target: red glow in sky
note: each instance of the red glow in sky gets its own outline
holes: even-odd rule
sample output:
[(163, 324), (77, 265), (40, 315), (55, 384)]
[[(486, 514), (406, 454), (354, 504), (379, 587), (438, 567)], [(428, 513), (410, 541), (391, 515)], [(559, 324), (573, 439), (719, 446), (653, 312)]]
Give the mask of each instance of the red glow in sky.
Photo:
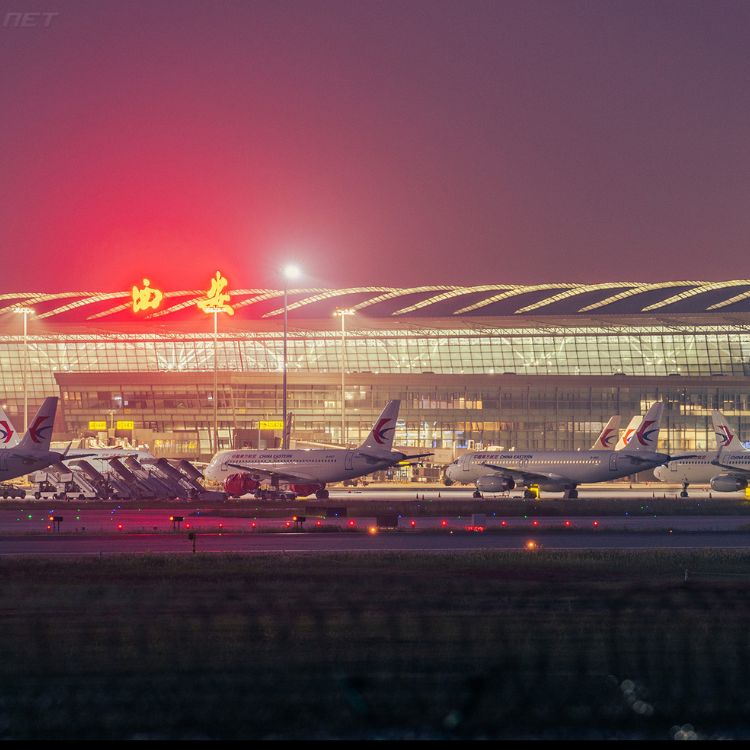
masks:
[[(750, 158), (750, 56), (750, 2), (537, 1), (475, 2), (208, 2), (163, 0), (110, 3), (45, 1), (43, 11), (57, 13), (46, 26), (0, 27), (0, 88), (4, 105), (0, 126), (0, 237), (4, 260), (1, 290), (127, 289), (145, 275), (163, 288), (200, 288), (218, 267), (239, 287), (279, 286), (278, 268), (289, 258), (303, 265), (305, 286), (741, 278), (746, 276)], [(40, 11), (40, 6), (16, 1), (2, 4), (2, 12)]]

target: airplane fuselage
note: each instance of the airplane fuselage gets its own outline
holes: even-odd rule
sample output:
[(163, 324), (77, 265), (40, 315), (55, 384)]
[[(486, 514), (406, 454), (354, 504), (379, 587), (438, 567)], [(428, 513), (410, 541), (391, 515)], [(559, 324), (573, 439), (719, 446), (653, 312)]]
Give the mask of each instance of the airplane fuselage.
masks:
[(66, 460), (62, 463), (74, 465), (76, 461), (82, 459), (89, 463), (96, 470), (103, 475), (113, 471), (108, 461), (113, 458), (117, 458), (121, 459), (131, 457), (141, 463), (151, 461), (155, 461), (156, 457), (148, 451), (132, 449), (134, 450), (111, 448), (105, 448), (101, 449), (71, 449), (66, 456)]
[(382, 458), (364, 454), (355, 448), (351, 449), (270, 450), (235, 450), (221, 451), (214, 456), (204, 472), (206, 478), (222, 483), (228, 477), (241, 471), (245, 471), (252, 475), (254, 465), (271, 472), (298, 474), (314, 483), (325, 484), (363, 476), (373, 472), (391, 467), (405, 456), (396, 452), (383, 454)]
[[(536, 482), (516, 479), (517, 484), (548, 486), (562, 489), (580, 484), (602, 482), (623, 477), (661, 465), (668, 459), (666, 455), (649, 451), (639, 451), (632, 454), (626, 451), (520, 452), (489, 452), (467, 453), (446, 468), (445, 476), (449, 481), (464, 484), (476, 483), (479, 478), (493, 476), (516, 476), (513, 472), (547, 475), (547, 479)], [(498, 467), (505, 467), (509, 471), (491, 467), (486, 464)]]
[[(657, 468), (654, 473), (660, 481), (670, 483), (699, 484), (709, 484), (713, 478), (722, 475), (732, 474), (732, 468), (736, 467), (738, 476), (749, 476), (745, 473), (750, 471), (750, 451), (734, 452), (730, 453), (714, 451), (704, 453), (692, 454), (687, 458), (681, 460), (678, 453), (675, 459), (667, 465)], [(715, 465), (712, 461), (719, 461), (723, 466)]]

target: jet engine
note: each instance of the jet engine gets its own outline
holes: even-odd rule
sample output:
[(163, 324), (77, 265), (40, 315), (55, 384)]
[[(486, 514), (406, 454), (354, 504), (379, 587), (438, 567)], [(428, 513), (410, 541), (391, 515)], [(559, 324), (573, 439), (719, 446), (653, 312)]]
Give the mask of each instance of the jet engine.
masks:
[(237, 473), (228, 476), (224, 482), (224, 491), (231, 497), (239, 497), (245, 494), (254, 492), (258, 487), (260, 483), (256, 480), (246, 473)]
[(511, 477), (503, 476), (487, 476), (478, 478), (475, 484), (480, 493), (497, 493), (512, 490), (515, 486), (515, 482)]
[(745, 489), (748, 485), (748, 480), (743, 478), (726, 474), (713, 477), (710, 481), (710, 485), (713, 490), (720, 492), (732, 492)]

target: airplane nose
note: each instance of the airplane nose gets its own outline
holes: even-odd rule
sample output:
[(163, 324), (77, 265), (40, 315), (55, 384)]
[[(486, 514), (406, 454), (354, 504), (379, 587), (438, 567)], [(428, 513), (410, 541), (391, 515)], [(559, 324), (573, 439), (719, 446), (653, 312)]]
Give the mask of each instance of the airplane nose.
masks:
[(445, 467), (443, 471), (443, 475), (442, 480), (444, 485), (446, 486), (450, 486), (453, 484), (453, 480), (450, 478), (449, 473), (449, 468), (451, 467)]

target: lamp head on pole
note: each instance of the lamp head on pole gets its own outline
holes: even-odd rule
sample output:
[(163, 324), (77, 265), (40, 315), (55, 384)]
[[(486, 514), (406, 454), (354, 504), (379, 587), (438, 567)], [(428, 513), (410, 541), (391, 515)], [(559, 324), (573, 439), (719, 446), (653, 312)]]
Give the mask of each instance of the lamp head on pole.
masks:
[(348, 316), (356, 314), (356, 310), (352, 308), (336, 308), (333, 315), (337, 317), (341, 317)]
[(18, 314), (30, 315), (34, 315), (34, 309), (29, 307), (23, 306), (14, 306), (11, 311)]
[(294, 281), (301, 276), (301, 269), (295, 264), (291, 263), (284, 266), (282, 270), (283, 277), (287, 281)]

